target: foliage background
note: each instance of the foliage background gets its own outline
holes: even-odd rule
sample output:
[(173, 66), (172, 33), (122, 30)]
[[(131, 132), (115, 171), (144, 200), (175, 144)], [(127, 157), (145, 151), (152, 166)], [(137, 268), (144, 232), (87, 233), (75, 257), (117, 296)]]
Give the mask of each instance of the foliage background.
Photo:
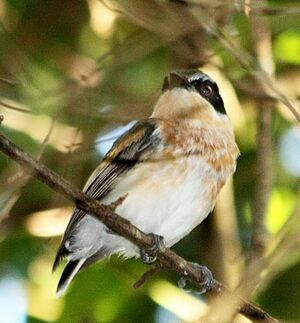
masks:
[[(182, 1), (77, 1), (1, 0), (0, 8), (0, 111), (4, 118), (1, 132), (80, 188), (100, 160), (106, 146), (117, 133), (109, 133), (133, 120), (145, 118), (151, 113), (153, 105), (159, 94), (163, 78), (171, 68), (194, 68), (200, 66), (217, 80), (229, 115), (234, 125), (241, 154), (234, 180), (223, 191), (213, 215), (174, 248), (180, 255), (208, 266), (219, 280), (233, 289), (240, 282), (250, 282), (245, 295), (282, 320), (300, 323), (299, 185), (300, 167), (300, 129), (283, 96), (299, 111), (300, 83), (300, 1), (191, 1), (188, 5)], [(175, 287), (178, 277), (165, 273), (158, 275), (137, 291), (131, 286), (148, 267), (137, 261), (124, 261), (114, 258), (96, 265), (77, 276), (67, 295), (59, 299), (55, 299), (55, 289), (60, 273), (51, 274), (52, 262), (72, 207), (68, 201), (29, 176), (2, 154), (0, 160), (0, 256), (0, 314), (2, 322), (163, 322), (195, 321), (205, 310), (203, 296), (184, 292)], [(277, 76), (272, 89), (264, 71)], [(252, 268), (252, 277), (245, 274), (246, 268)], [(253, 236), (258, 238), (259, 244), (253, 243)], [(255, 138), (266, 138), (263, 143)]]

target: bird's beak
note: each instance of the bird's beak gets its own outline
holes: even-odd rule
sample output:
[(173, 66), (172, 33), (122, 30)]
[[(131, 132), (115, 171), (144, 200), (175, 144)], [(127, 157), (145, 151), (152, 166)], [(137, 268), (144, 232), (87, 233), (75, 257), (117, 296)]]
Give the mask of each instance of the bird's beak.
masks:
[(179, 72), (177, 71), (173, 71), (166, 77), (165, 78), (163, 84), (162, 91), (170, 90), (174, 88), (184, 88), (186, 89), (190, 87), (189, 83), (188, 82), (184, 76)]

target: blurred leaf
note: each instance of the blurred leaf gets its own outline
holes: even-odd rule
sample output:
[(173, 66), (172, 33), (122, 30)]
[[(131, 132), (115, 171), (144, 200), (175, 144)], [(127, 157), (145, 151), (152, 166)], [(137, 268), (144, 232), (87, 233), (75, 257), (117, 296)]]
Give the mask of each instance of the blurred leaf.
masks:
[(276, 37), (275, 41), (274, 42), (274, 51), (276, 59), (277, 59), (281, 62), (297, 65), (300, 65), (300, 32), (295, 30), (286, 30)]
[(269, 202), (266, 219), (266, 224), (268, 229), (270, 233), (274, 234), (278, 232), (282, 226), (292, 214), (296, 206), (297, 199), (296, 198), (296, 194), (292, 191), (286, 188), (275, 188), (272, 193)]
[(269, 311), (278, 318), (286, 322), (300, 322), (300, 291), (299, 287), (300, 283), (300, 264), (298, 263), (293, 267), (283, 273), (273, 281), (272, 285), (259, 297), (259, 302), (265, 309)]

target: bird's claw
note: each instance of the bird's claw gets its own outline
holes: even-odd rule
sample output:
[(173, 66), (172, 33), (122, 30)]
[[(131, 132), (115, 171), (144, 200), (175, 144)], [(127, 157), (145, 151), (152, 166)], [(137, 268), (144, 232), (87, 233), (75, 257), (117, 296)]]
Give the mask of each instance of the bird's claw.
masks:
[(157, 254), (160, 249), (165, 246), (165, 244), (163, 236), (157, 235), (153, 233), (148, 234), (151, 235), (153, 240), (153, 244), (150, 248), (144, 249), (146, 248), (141, 248), (140, 251), (140, 256), (142, 260), (145, 264), (150, 264), (156, 261), (157, 257)]
[(181, 289), (185, 289), (187, 281), (187, 277), (185, 276), (181, 277), (178, 281), (178, 283), (177, 283), (179, 288)]
[[(201, 290), (196, 292), (198, 293), (197, 294), (201, 295), (212, 289), (214, 280), (211, 272), (207, 267), (196, 263), (192, 263), (192, 266), (196, 269), (200, 271), (203, 278), (203, 282), (201, 284)], [(178, 287), (182, 289), (185, 289), (188, 278), (187, 276), (184, 276), (180, 278), (178, 282)]]

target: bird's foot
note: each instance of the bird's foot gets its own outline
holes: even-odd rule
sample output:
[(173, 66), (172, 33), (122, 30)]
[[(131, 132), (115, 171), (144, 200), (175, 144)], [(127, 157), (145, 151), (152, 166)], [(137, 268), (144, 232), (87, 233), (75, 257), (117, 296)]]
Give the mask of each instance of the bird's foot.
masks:
[(156, 261), (158, 251), (162, 248), (165, 247), (165, 244), (163, 236), (157, 235), (153, 233), (148, 234), (151, 236), (152, 236), (153, 244), (150, 248), (144, 249), (146, 248), (141, 248), (140, 251), (140, 256), (142, 260), (145, 264), (150, 264)]
[[(203, 294), (212, 289), (214, 280), (211, 271), (205, 266), (201, 265), (197, 263), (192, 263), (192, 266), (199, 271), (200, 271), (203, 278), (203, 282), (201, 284), (201, 290), (196, 292), (198, 293), (196, 294)], [(182, 289), (185, 289), (188, 278), (187, 276), (184, 276), (180, 278), (178, 282), (178, 286)]]

